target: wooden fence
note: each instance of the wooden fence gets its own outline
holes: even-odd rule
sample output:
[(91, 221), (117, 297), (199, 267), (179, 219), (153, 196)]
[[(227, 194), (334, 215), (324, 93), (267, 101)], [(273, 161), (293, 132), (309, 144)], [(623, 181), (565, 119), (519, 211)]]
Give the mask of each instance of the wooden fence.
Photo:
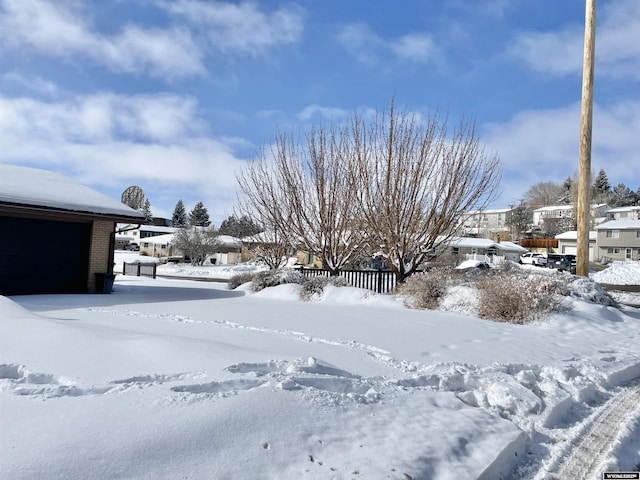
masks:
[(128, 263), (124, 262), (123, 265), (123, 275), (144, 276), (150, 276), (155, 279), (156, 277), (156, 273), (157, 263)]
[[(396, 279), (395, 275), (392, 271), (384, 270), (340, 270), (338, 276), (345, 278), (350, 285), (354, 287), (372, 290), (378, 293), (389, 293), (396, 287)], [(300, 267), (299, 272), (308, 277), (326, 276), (330, 276), (329, 270), (324, 269), (306, 268)]]

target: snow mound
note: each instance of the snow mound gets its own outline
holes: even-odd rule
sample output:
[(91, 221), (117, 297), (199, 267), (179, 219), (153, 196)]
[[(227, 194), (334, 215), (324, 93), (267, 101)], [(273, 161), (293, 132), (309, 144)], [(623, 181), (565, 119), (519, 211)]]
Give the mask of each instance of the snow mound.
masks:
[(616, 285), (640, 285), (640, 261), (614, 261), (609, 267), (599, 272), (594, 273), (590, 276), (595, 282)]

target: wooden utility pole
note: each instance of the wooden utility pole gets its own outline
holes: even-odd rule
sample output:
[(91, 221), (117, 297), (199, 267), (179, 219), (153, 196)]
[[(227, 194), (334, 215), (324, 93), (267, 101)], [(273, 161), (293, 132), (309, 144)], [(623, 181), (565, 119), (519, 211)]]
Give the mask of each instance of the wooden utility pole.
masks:
[(593, 96), (595, 39), (596, 0), (586, 0), (584, 47), (583, 72), (581, 111), (578, 194), (577, 209), (577, 257), (576, 274), (580, 276), (588, 276), (589, 252), (590, 200), (591, 178), (591, 152)]

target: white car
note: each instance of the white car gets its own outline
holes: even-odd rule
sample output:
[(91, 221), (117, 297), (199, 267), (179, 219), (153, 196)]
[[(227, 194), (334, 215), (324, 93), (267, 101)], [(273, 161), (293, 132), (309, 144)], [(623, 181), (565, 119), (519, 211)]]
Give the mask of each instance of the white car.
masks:
[(541, 266), (545, 266), (547, 263), (547, 258), (543, 254), (537, 253), (529, 252), (520, 256), (520, 264), (527, 264)]

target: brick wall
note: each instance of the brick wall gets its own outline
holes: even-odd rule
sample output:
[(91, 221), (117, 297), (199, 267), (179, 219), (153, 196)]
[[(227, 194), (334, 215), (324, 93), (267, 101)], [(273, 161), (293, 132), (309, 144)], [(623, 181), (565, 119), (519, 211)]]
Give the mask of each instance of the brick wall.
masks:
[(88, 288), (90, 292), (96, 292), (95, 273), (111, 273), (113, 265), (109, 265), (112, 261), (110, 238), (115, 229), (115, 225), (113, 222), (101, 221), (95, 221), (92, 225), (92, 230), (89, 263)]

